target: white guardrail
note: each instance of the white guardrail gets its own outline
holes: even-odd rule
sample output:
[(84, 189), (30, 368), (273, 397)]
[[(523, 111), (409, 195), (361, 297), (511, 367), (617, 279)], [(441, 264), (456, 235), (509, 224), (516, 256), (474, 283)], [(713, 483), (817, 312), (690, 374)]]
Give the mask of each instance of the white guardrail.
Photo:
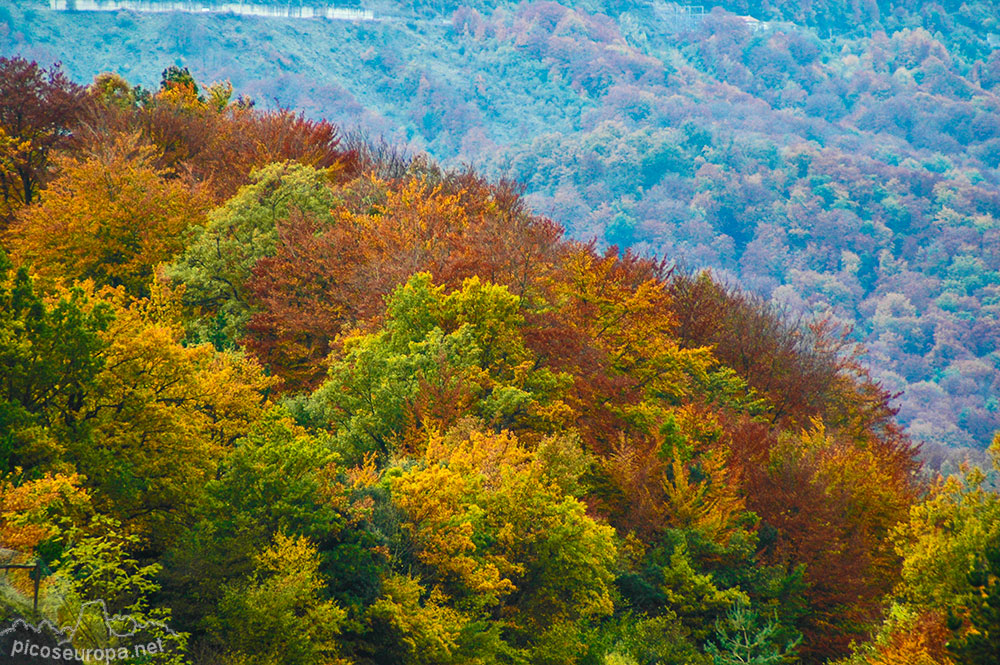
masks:
[(342, 20), (357, 20), (366, 21), (375, 20), (373, 12), (369, 10), (348, 8), (281, 5), (275, 4), (269, 5), (249, 3), (231, 3), (209, 4), (201, 2), (130, 0), (50, 0), (50, 9), (57, 11), (117, 11), (122, 10), (142, 12), (228, 13), (257, 16), (293, 18), (324, 18)]

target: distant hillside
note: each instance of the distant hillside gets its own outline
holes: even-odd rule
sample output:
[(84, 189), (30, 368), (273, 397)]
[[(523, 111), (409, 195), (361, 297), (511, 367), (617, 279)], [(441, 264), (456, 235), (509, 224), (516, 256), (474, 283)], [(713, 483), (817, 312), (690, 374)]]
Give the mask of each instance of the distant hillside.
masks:
[(295, 18), (306, 19), (321, 18), (341, 20), (370, 20), (374, 17), (370, 11), (357, 9), (357, 0), (340, 2), (280, 3), (252, 0), (248, 2), (225, 2), (213, 0), (204, 0), (200, 2), (160, 0), (50, 0), (48, 7), (52, 10), (73, 12), (122, 11), (145, 13), (174, 12), (187, 13), (225, 13), (237, 15), (258, 16), (273, 18)]
[(692, 22), (674, 5), (598, 2), (453, 3), (363, 4), (391, 20), (359, 23), (220, 15), (52, 12), (42, 3), (0, 3), (0, 52), (62, 64), (80, 82), (108, 69), (153, 89), (167, 65), (185, 65), (202, 81), (228, 80), (263, 106), (281, 104), (380, 136), (453, 165), (472, 163), (486, 174), (520, 179), (535, 210), (565, 224), (574, 236), (653, 253), (692, 268), (710, 267), (721, 277), (809, 317), (831, 316), (871, 349), (867, 362), (891, 391), (902, 391), (900, 418), (916, 438), (934, 445), (983, 448), (1000, 424), (1000, 171), (1000, 64), (998, 10), (992, 3), (809, 3), (729, 2)]

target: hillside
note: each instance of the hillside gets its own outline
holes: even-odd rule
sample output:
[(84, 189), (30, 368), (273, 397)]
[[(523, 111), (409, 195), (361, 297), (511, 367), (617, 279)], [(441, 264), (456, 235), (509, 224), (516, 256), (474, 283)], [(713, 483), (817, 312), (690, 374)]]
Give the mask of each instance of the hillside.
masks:
[(997, 10), (991, 3), (809, 3), (730, 3), (694, 18), (673, 4), (595, 3), (364, 4), (379, 20), (352, 22), (185, 14), (61, 13), (32, 2), (0, 4), (0, 53), (17, 53), (45, 62), (61, 61), (71, 77), (82, 82), (107, 69), (154, 90), (165, 67), (184, 64), (202, 81), (227, 81), (265, 107), (286, 106), (385, 138), (413, 154), (425, 151), (446, 165), (470, 164), (486, 175), (523, 181), (529, 206), (566, 226), (572, 236), (664, 257), (689, 269), (711, 268), (722, 281), (742, 285), (808, 319), (832, 318), (871, 350), (866, 363), (890, 391), (899, 393), (900, 420), (933, 458), (941, 446), (983, 448), (1000, 424), (998, 204), (999, 129), (996, 85), (1000, 80)]
[(515, 185), (342, 136), (337, 127), (286, 111), (257, 109), (224, 84), (205, 85), (175, 66), (152, 91), (107, 73), (85, 89), (59, 71), (19, 58), (0, 58), (0, 555), (39, 571), (39, 616), (25, 617), (35, 585), (24, 569), (0, 579), (0, 634), (12, 657), (29, 657), (33, 625), (72, 626), (71, 648), (116, 655), (115, 662), (208, 665), (610, 665), (755, 663), (983, 665), (997, 654), (1000, 561), (1000, 436), (989, 449), (990, 469), (966, 468), (946, 478), (923, 472), (917, 448), (896, 423), (889, 396), (860, 365), (853, 345), (826, 322), (804, 327), (748, 294), (646, 257), (581, 243), (530, 210)]

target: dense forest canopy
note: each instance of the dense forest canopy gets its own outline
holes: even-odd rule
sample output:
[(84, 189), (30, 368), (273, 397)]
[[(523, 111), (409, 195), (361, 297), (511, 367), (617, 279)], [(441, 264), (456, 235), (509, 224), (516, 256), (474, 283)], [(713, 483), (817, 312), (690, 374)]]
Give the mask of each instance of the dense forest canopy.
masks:
[[(132, 634), (113, 630), (103, 613), (128, 615), (160, 648), (140, 662), (227, 664), (515, 663), (519, 664), (922, 663), (958, 665), (996, 662), (1000, 584), (1000, 437), (991, 448), (992, 469), (966, 468), (947, 478), (922, 474), (916, 447), (896, 421), (890, 394), (871, 378), (852, 342), (826, 320), (805, 326), (752, 295), (648, 257), (573, 240), (527, 207), (519, 186), (348, 137), (333, 125), (284, 110), (260, 110), (226, 84), (204, 85), (183, 68), (167, 68), (152, 91), (108, 72), (86, 86), (23, 58), (0, 58), (0, 100), (4, 212), (0, 261), (0, 554), (35, 571), (13, 570), (0, 583), (1, 615), (75, 626), (70, 642), (76, 649), (122, 649)], [(8, 623), (0, 648), (23, 656), (26, 636), (54, 648), (58, 637)], [(30, 607), (34, 578), (41, 588), (38, 615)]]
[(51, 12), (44, 3), (0, 3), (0, 53), (27, 55), (43, 63), (57, 61), (78, 82), (110, 69), (151, 90), (167, 66), (187, 66), (202, 82), (226, 81), (265, 108), (288, 107), (388, 141), (410, 155), (426, 151), (446, 167), (473, 166), (487, 177), (520, 181), (532, 209), (564, 225), (573, 238), (665, 258), (685, 269), (709, 268), (720, 282), (744, 287), (809, 322), (830, 318), (870, 350), (863, 362), (896, 398), (899, 418), (932, 463), (981, 455), (1000, 423), (999, 200), (996, 193), (1000, 163), (998, 8), (993, 2), (729, 2), (707, 7), (639, 2), (469, 2), (389, 3), (367, 2), (378, 21), (275, 20), (227, 15)]
[(74, 627), (64, 644), (118, 655), (138, 633), (158, 650), (117, 660), (200, 665), (287, 664), (732, 665), (994, 665), (1000, 649), (1000, 137), (996, 8), (989, 3), (738, 3), (706, 8), (598, 0), (575, 2), (364, 4), (384, 20), (354, 23), (225, 15), (49, 12), (44, 3), (0, 3), (0, 565), (23, 565), (0, 576), (0, 652), (31, 663), (25, 639), (52, 651), (61, 637), (13, 620)]

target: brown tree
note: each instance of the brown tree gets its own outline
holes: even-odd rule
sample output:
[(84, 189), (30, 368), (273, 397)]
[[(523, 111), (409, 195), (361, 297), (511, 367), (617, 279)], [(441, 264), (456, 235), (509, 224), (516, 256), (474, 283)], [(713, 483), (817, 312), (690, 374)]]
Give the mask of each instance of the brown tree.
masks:
[(37, 64), (18, 57), (0, 59), (0, 229), (9, 224), (16, 210), (33, 202), (50, 176), (50, 157), (53, 152), (69, 145), (83, 108), (84, 96), (83, 88), (68, 80), (56, 64), (45, 70)]

